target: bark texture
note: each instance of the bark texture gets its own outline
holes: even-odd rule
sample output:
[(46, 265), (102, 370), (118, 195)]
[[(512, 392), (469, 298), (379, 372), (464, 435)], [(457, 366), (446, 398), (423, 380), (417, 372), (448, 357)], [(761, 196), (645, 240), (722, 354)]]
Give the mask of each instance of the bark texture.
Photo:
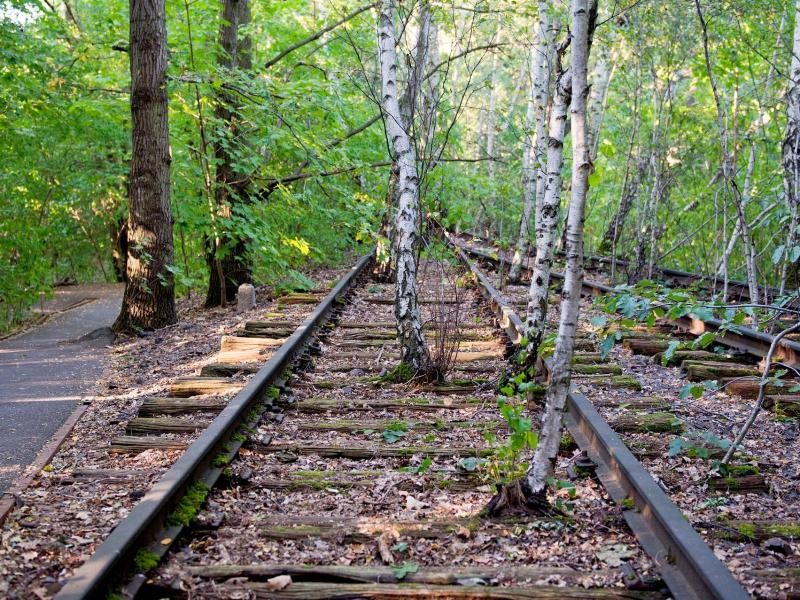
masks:
[(543, 196), (536, 226), (536, 254), (528, 297), (527, 317), (525, 323), (528, 340), (526, 351), (531, 364), (535, 361), (544, 332), (546, 318), (548, 289), (556, 239), (555, 234), (559, 218), (562, 182), (563, 148), (568, 110), (571, 98), (571, 74), (569, 70), (563, 72), (557, 67), (559, 73), (556, 82), (553, 103), (550, 114), (547, 147), (547, 162)]
[(781, 296), (785, 291), (789, 265), (789, 255), (797, 240), (798, 214), (800, 208), (800, 0), (795, 4), (795, 21), (789, 86), (787, 96), (787, 126), (782, 148), (782, 158), (784, 170), (784, 184), (786, 200), (790, 216), (789, 230), (787, 234), (784, 258), (781, 270), (780, 291)]
[(562, 418), (571, 381), (571, 363), (580, 304), (580, 295), (583, 278), (583, 230), (589, 175), (591, 171), (590, 149), (587, 143), (586, 103), (589, 90), (587, 80), (587, 68), (591, 34), (596, 16), (596, 4), (590, 8), (588, 0), (572, 0), (571, 85), (571, 130), (573, 151), (572, 188), (567, 225), (566, 246), (567, 261), (561, 301), (559, 325), (550, 383), (547, 391), (545, 411), (542, 420), (538, 445), (526, 477), (527, 485), (534, 499), (545, 497), (548, 478), (552, 475), (562, 431)]
[(396, 273), (395, 312), (402, 362), (415, 373), (426, 371), (430, 364), (430, 356), (423, 334), (418, 296), (417, 278), (419, 237), (419, 192), (415, 155), (410, 136), (401, 115), (398, 96), (394, 19), (395, 8), (393, 0), (382, 0), (378, 21), (378, 37), (382, 91), (382, 106), (386, 131), (392, 148), (393, 158), (397, 165), (398, 195), (395, 225), (396, 251)]
[[(252, 282), (251, 268), (247, 255), (247, 241), (225, 225), (232, 215), (236, 205), (247, 201), (248, 176), (236, 167), (235, 151), (239, 134), (239, 105), (234, 95), (224, 90), (219, 95), (215, 115), (220, 127), (213, 147), (216, 165), (214, 196), (217, 214), (220, 224), (218, 238), (207, 242), (208, 251), (206, 257), (209, 268), (209, 283), (205, 303), (206, 307), (220, 306), (235, 299), (239, 284)], [(239, 29), (248, 25), (251, 19), (249, 0), (224, 0), (221, 17), (219, 38), (221, 50), (218, 62), (223, 71), (233, 74), (237, 70), (250, 70), (252, 66), (251, 43), (249, 36), (239, 37)]]
[[(531, 68), (531, 91), (526, 118), (526, 154), (523, 158), (523, 215), (516, 249), (509, 275), (511, 282), (519, 279), (523, 257), (528, 252), (531, 208), (535, 196), (535, 225), (537, 229), (541, 219), (541, 212), (544, 199), (548, 141), (547, 132), (547, 115), (550, 98), (550, 81), (552, 72), (553, 48), (551, 27), (546, 0), (540, 0), (538, 4), (538, 19), (536, 33), (536, 43), (533, 49)], [(531, 143), (530, 131), (531, 121), (535, 121), (535, 142)]]
[(169, 143), (166, 78), (167, 54), (164, 0), (130, 0), (130, 37), (132, 148), (129, 197), (127, 280), (121, 311), (113, 326), (115, 331), (151, 330), (174, 323), (176, 319), (173, 276), (169, 269), (173, 262), (173, 247), (169, 176), (171, 159)]

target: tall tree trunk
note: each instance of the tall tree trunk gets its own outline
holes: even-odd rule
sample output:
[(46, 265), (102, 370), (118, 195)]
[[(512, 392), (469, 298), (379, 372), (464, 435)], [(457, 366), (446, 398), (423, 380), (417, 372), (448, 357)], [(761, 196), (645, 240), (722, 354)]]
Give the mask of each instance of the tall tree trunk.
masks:
[(782, 159), (784, 170), (784, 184), (786, 200), (790, 214), (790, 224), (788, 234), (785, 242), (784, 259), (781, 269), (780, 294), (784, 294), (792, 249), (797, 241), (798, 213), (800, 209), (800, 0), (797, 0), (795, 7), (795, 21), (789, 87), (787, 95), (787, 126), (782, 148)]
[(166, 76), (167, 54), (164, 0), (130, 0), (130, 41), (132, 140), (129, 199), (127, 281), (120, 313), (113, 326), (115, 331), (151, 330), (174, 323), (176, 319), (173, 276), (169, 269), (173, 263), (173, 247), (169, 173), (171, 161), (169, 143)]
[(529, 364), (533, 365), (537, 356), (545, 328), (549, 282), (554, 253), (555, 235), (559, 217), (562, 185), (563, 147), (568, 113), (571, 97), (571, 74), (569, 70), (563, 71), (561, 67), (561, 56), (556, 58), (556, 80), (553, 103), (550, 113), (547, 147), (546, 173), (543, 196), (536, 225), (536, 253), (529, 291), (527, 313), (525, 325), (528, 344), (526, 348)]
[[(215, 137), (214, 152), (216, 164), (214, 198), (221, 231), (217, 240), (207, 240), (207, 261), (209, 268), (209, 283), (205, 303), (206, 307), (220, 306), (235, 299), (239, 285), (251, 282), (252, 272), (247, 253), (247, 241), (226, 225), (235, 211), (235, 206), (247, 201), (248, 176), (236, 167), (235, 150), (239, 133), (239, 104), (233, 94), (223, 90), (219, 95), (215, 113), (219, 129)], [(250, 24), (251, 16), (249, 0), (224, 0), (220, 22), (219, 39), (221, 51), (217, 61), (223, 73), (232, 73), (237, 70), (248, 71), (252, 68), (251, 41), (249, 36), (239, 37), (239, 30)]]
[[(419, 25), (413, 66), (404, 92), (398, 100), (399, 124), (408, 135), (412, 151), (416, 145), (412, 133), (415, 129), (415, 118), (417, 114), (417, 105), (423, 83), (426, 68), (429, 63), (428, 51), (431, 38), (431, 15), (428, 0), (423, 0), (420, 4)], [(386, 214), (381, 227), (381, 232), (388, 232), (389, 254), (389, 261), (378, 265), (376, 272), (383, 280), (394, 281), (396, 277), (399, 249), (398, 233), (395, 227), (399, 208), (400, 198), (402, 193), (400, 171), (397, 156), (393, 156), (387, 198)], [(418, 185), (418, 173), (415, 177)]]
[(551, 377), (546, 396), (546, 403), (537, 447), (526, 477), (529, 500), (546, 501), (547, 479), (552, 476), (561, 438), (562, 418), (571, 381), (571, 364), (580, 305), (580, 300), (583, 277), (583, 231), (586, 200), (589, 186), (588, 179), (591, 169), (590, 149), (587, 142), (586, 103), (589, 90), (587, 80), (587, 69), (590, 40), (596, 17), (596, 3), (590, 8), (588, 0), (572, 0), (571, 81), (572, 85), (571, 104), (572, 166), (571, 196), (567, 225), (566, 264), (560, 311), (559, 327), (552, 367)]
[(504, 512), (546, 513), (551, 510), (546, 497), (548, 479), (552, 476), (561, 438), (562, 418), (571, 381), (571, 364), (580, 303), (580, 295), (583, 278), (583, 228), (589, 175), (592, 168), (586, 134), (586, 103), (589, 90), (587, 79), (587, 66), (591, 32), (596, 21), (596, 4), (587, 0), (572, 0), (571, 64), (568, 76), (571, 90), (567, 93), (557, 88), (564, 83), (563, 76), (558, 79), (553, 113), (560, 96), (571, 96), (571, 126), (573, 153), (572, 188), (567, 227), (567, 264), (561, 302), (559, 328), (550, 382), (547, 390), (545, 411), (542, 418), (539, 440), (526, 476), (500, 489), (486, 509), (494, 516)]
[(401, 115), (398, 97), (396, 55), (395, 48), (396, 41), (393, 18), (395, 11), (394, 0), (382, 0), (378, 23), (378, 36), (382, 91), (381, 96), (385, 127), (393, 152), (393, 160), (398, 164), (398, 202), (395, 225), (397, 248), (395, 311), (402, 363), (414, 374), (425, 373), (430, 367), (430, 356), (423, 334), (418, 296), (417, 276), (419, 239), (419, 211), (418, 180), (414, 150), (410, 136)]
[(612, 48), (613, 40), (608, 45), (603, 45), (596, 53), (596, 60), (591, 75), (591, 85), (587, 108), (587, 141), (590, 159), (594, 162), (598, 151), (600, 133), (607, 102), (609, 86), (616, 71), (618, 57), (616, 51)]

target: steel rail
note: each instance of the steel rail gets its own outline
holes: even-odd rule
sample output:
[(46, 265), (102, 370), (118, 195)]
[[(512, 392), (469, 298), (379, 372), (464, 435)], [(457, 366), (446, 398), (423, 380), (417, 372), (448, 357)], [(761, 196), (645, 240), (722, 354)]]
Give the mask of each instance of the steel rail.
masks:
[[(621, 505), (632, 503), (632, 508), (623, 508), (623, 515), (646, 553), (652, 558), (675, 598), (703, 600), (743, 600), (750, 597), (687, 521), (681, 512), (657, 484), (584, 395), (572, 387), (568, 395), (565, 424), (578, 445), (598, 466), (596, 473), (613, 500)], [(506, 300), (483, 273), (469, 259), (463, 248), (454, 246), (459, 259), (478, 281), (481, 291), (514, 344), (518, 345), (524, 334), (524, 324)], [(549, 375), (550, 363), (545, 359), (544, 363)]]
[[(687, 315), (670, 320), (681, 329), (698, 336), (707, 331), (718, 332), (715, 341), (732, 349), (746, 352), (762, 358), (766, 357), (774, 336), (741, 326), (726, 326), (721, 320), (713, 318), (701, 319), (694, 315)], [(800, 369), (800, 343), (784, 338), (778, 341), (777, 349), (781, 357), (780, 362), (796, 369)], [(499, 263), (499, 258), (496, 253), (481, 249), (461, 245), (454, 241), (452, 234), (444, 232), (448, 240), (466, 253), (494, 263)], [(615, 293), (615, 288), (595, 281), (584, 279), (582, 283), (582, 293), (593, 296)], [(551, 271), (551, 279), (563, 280), (563, 274)], [(528, 272), (530, 267), (524, 267)]]
[[(662, 278), (684, 286), (699, 281), (703, 282), (711, 287), (722, 282), (720, 278), (699, 273), (695, 273), (667, 267), (655, 267), (656, 271), (661, 274)], [(607, 256), (585, 255), (584, 261), (593, 264), (592, 268), (601, 268), (605, 265), (610, 265), (614, 263), (621, 266), (628, 266), (630, 261), (623, 259), (613, 259)], [(728, 284), (729, 288), (737, 288), (739, 297), (749, 297), (749, 285), (746, 281), (729, 279)], [(778, 287), (759, 285), (759, 290), (774, 298), (780, 296)], [(488, 239), (465, 231), (463, 235), (468, 235), (482, 242), (491, 245)], [(556, 256), (563, 257), (564, 251), (556, 251)], [(528, 257), (533, 258), (529, 252)]]
[[(372, 259), (372, 254), (361, 258), (318, 305), (315, 309), (214, 420), (187, 449), (176, 462), (95, 550), (94, 554), (78, 569), (54, 598), (58, 600), (71, 600), (105, 598), (111, 586), (130, 573), (129, 565), (137, 551), (144, 548), (162, 557), (183, 529), (183, 525), (171, 525), (167, 519), (193, 482), (203, 482), (210, 490), (221, 475), (225, 467), (215, 466), (217, 456), (224, 456), (228, 460), (235, 455), (242, 443), (231, 439), (242, 424), (252, 423), (255, 419), (248, 418), (248, 413), (257, 406), (269, 407), (273, 400), (264, 393), (280, 378), (282, 373), (303, 350), (314, 332), (327, 318)], [(133, 596), (145, 580), (140, 573), (131, 584)]]

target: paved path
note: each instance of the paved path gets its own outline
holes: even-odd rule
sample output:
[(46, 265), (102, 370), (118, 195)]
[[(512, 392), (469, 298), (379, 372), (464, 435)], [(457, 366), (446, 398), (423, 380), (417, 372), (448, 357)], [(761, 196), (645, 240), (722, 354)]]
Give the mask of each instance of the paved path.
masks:
[(112, 338), (109, 328), (119, 311), (123, 289), (121, 284), (97, 284), (65, 287), (57, 289), (55, 297), (38, 307), (41, 312), (65, 311), (50, 316), (44, 324), (20, 335), (0, 342), (0, 493), (6, 490), (22, 469), (31, 463), (39, 451), (66, 419), (83, 397), (92, 393), (103, 369), (106, 347)]

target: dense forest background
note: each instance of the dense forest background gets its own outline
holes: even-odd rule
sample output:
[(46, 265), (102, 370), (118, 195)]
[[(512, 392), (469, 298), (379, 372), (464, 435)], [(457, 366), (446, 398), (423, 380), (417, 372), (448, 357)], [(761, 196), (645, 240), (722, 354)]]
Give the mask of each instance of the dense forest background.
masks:
[[(379, 225), (385, 213), (390, 157), (380, 116), (375, 9), (342, 1), (251, 2), (251, 18), (243, 31), (252, 42), (252, 67), (232, 68), (220, 60), (221, 3), (216, 0), (167, 2), (169, 123), (175, 252), (174, 274), (179, 293), (205, 293), (209, 275), (207, 243), (227, 232), (246, 239), (256, 282), (302, 287), (301, 269), (308, 261), (335, 263), (352, 247), (371, 248), (379, 239)], [(740, 198), (750, 227), (759, 283), (779, 286), (785, 274), (792, 290), (800, 243), (790, 241), (791, 204), (785, 200), (782, 156), (795, 3), (772, 0), (704, 2), (709, 57), (694, 2), (630, 2), (602, 2), (590, 60), (590, 118), (598, 121), (585, 232), (588, 251), (714, 275), (730, 245), (729, 276), (744, 279), (746, 261), (733, 202)], [(120, 271), (120, 231), (127, 216), (127, 173), (131, 153), (127, 0), (5, 0), (0, 5), (0, 328), (9, 329), (42, 294), (66, 281), (115, 280)], [(529, 117), (531, 56), (537, 14), (535, 4), (503, 0), (488, 2), (432, 2), (430, 8), (437, 35), (425, 83), (433, 121), (417, 153), (422, 175), (422, 209), (450, 226), (490, 234), (510, 246), (518, 235), (525, 179), (525, 151), (533, 126)], [(214, 202), (222, 146), (244, 182), (230, 211), (221, 214)], [(400, 3), (399, 58), (402, 79), (412, 71), (417, 29), (415, 2)], [(723, 174), (720, 129), (725, 129), (733, 170)], [(219, 109), (221, 98), (236, 112), (233, 131)]]

